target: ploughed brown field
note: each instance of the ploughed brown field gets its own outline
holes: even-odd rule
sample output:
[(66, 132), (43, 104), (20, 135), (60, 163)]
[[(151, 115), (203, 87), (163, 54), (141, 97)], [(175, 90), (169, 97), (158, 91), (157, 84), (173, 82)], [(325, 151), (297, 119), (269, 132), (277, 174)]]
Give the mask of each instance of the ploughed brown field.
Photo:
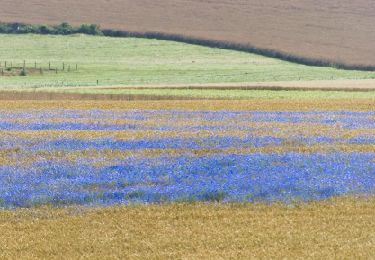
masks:
[(372, 45), (375, 41), (375, 2), (371, 0), (333, 0), (329, 1), (323, 0), (312, 1), (308, 0), (264, 0), (260, 1), (246, 0), (139, 0), (67, 0), (63, 1), (55, 0), (2, 0), (0, 4), (0, 20), (6, 22), (16, 22), (56, 24), (65, 21), (75, 24), (86, 23), (98, 23), (104, 28), (143, 32), (148, 31), (156, 31), (245, 44), (251, 44), (257, 47), (272, 49), (311, 58), (324, 59), (354, 65), (375, 65), (375, 49)]

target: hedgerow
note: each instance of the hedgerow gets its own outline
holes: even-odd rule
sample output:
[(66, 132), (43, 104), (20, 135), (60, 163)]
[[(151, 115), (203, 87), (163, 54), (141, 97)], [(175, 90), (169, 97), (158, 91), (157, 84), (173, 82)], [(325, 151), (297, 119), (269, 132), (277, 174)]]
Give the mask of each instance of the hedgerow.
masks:
[(65, 22), (58, 25), (51, 26), (49, 25), (35, 25), (20, 23), (0, 23), (0, 33), (15, 34), (22, 34), (29, 33), (42, 34), (65, 35), (67, 35), (79, 33), (91, 35), (103, 35), (103, 33), (98, 25), (94, 24), (83, 24), (79, 26), (73, 26)]

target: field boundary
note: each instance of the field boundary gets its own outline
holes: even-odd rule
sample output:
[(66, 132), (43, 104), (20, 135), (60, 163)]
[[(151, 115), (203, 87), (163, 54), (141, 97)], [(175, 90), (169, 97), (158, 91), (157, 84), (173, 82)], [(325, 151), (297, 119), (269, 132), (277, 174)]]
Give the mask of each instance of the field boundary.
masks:
[(90, 93), (86, 94), (80, 93), (55, 92), (45, 91), (26, 91), (0, 91), (0, 100), (65, 100), (102, 100), (125, 101), (147, 101), (170, 100), (225, 100), (226, 98), (207, 98), (184, 96), (155, 95), (137, 94), (98, 94)]
[(63, 23), (60, 25), (49, 26), (45, 25), (37, 25), (13, 22), (15, 23), (6, 23), (0, 22), (0, 33), (9, 34), (25, 34), (29, 33), (49, 35), (67, 35), (79, 33), (91, 35), (101, 35), (111, 37), (129, 38), (130, 37), (173, 41), (202, 46), (214, 48), (234, 50), (260, 55), (271, 58), (274, 58), (290, 62), (303, 65), (319, 67), (331, 67), (346, 70), (375, 71), (375, 66), (369, 66), (358, 64), (349, 64), (341, 62), (319, 59), (309, 58), (271, 49), (257, 47), (251, 44), (243, 44), (226, 41), (213, 40), (179, 34), (172, 34), (153, 31), (140, 32), (123, 30), (101, 29), (99, 25), (92, 24), (90, 25), (83, 24), (78, 27), (73, 27), (67, 23)]
[[(193, 86), (171, 87), (138, 87), (97, 87), (91, 88), (93, 89), (102, 90), (119, 90), (123, 89), (136, 90), (151, 90), (155, 89), (164, 90), (259, 90), (280, 91), (316, 91), (339, 92), (375, 92), (375, 88), (344, 88), (346, 87), (339, 88), (331, 87), (333, 88), (317, 87), (309, 87), (311, 88), (303, 87), (293, 87), (275, 86), (269, 85), (271, 86)], [(78, 89), (85, 89), (86, 87), (78, 87)], [(87, 88), (91, 89), (90, 87)]]

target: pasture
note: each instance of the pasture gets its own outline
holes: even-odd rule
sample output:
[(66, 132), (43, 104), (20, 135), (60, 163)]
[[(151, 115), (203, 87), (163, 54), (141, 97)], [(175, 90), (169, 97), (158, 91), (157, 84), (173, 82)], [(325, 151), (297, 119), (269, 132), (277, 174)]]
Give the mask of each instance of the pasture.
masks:
[[(58, 73), (45, 73), (41, 75), (37, 73), (27, 76), (0, 77), (0, 88), (5, 89), (49, 88), (62, 89), (66, 87), (99, 85), (104, 87), (113, 85), (130, 86), (185, 84), (230, 83), (297, 81), (352, 79), (375, 79), (375, 72), (340, 70), (332, 68), (312, 67), (296, 64), (242, 52), (204, 47), (169, 41), (129, 38), (113, 38), (83, 35), (63, 36), (21, 35), (0, 35), (1, 44), (0, 49), (0, 54), (2, 65), (7, 61), (15, 66), (22, 67), (25, 60), (27, 67), (34, 67), (36, 62), (37, 67), (48, 68), (50, 63), (52, 68), (58, 68)], [(73, 66), (71, 71), (62, 71), (63, 64)], [(74, 70), (77, 63), (78, 71)]]

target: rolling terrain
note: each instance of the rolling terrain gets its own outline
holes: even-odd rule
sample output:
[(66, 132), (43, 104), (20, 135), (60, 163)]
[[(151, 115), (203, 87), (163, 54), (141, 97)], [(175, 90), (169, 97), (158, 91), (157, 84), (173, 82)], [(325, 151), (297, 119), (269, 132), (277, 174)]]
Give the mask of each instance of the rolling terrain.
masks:
[[(275, 88), (295, 89), (302, 88), (325, 89), (364, 90), (374, 88), (375, 72), (335, 69), (335, 68), (307, 66), (239, 51), (218, 49), (183, 43), (161, 40), (129, 38), (115, 38), (96, 36), (90, 36), (78, 34), (69, 36), (41, 35), (8, 35), (2, 34), (0, 38), (1, 43), (0, 50), (0, 71), (4, 71), (3, 76), (0, 72), (0, 90), (27, 90), (72, 91), (96, 93), (119, 94), (126, 92), (141, 92), (145, 94), (153, 90), (142, 89), (124, 90), (117, 86), (148, 88), (159, 88), (155, 91), (163, 95), (175, 92), (173, 88), (190, 88), (185, 92), (201, 92), (200, 96), (210, 96), (217, 86), (216, 92), (222, 92), (225, 88), (233, 94), (236, 89), (243, 92), (247, 89), (267, 88), (271, 90)], [(24, 60), (26, 65), (25, 76), (18, 75), (22, 69)], [(111, 89), (99, 89), (100, 85)], [(205, 88), (206, 94), (198, 88)], [(97, 85), (94, 89), (87, 88)]]
[[(90, 258), (161, 259), (338, 258), (372, 258), (375, 247), (375, 71), (345, 70), (335, 67), (338, 63), (323, 67), (304, 65), (232, 49), (213, 48), (163, 39), (118, 38), (78, 34), (64, 35), (21, 34), (16, 25), (12, 35), (0, 33), (0, 258)], [(66, 21), (73, 24), (95, 23), (107, 28), (139, 32), (154, 31), (270, 48), (290, 54), (351, 64), (375, 65), (374, 36), (374, 4), (368, 0), (348, 1), (313, 1), (175, 0), (153, 1), (149, 0), (15, 1), (2, 0), (0, 4), (0, 21), (51, 24)]]
[(334, 61), (357, 65), (375, 65), (375, 50), (372, 45), (375, 40), (375, 3), (369, 0), (347, 1), (325, 1), (321, 0), (315, 1), (284, 1), (268, 0), (260, 1), (228, 0), (210, 1), (188, 0), (165, 0), (161, 1), (141, 0), (137, 1), (125, 0), (103, 0), (61, 1), (53, 0), (49, 1), (35, 0), (28, 1), (14, 0), (2, 0), (1, 4), (0, 13), (1, 20), (5, 22), (20, 22), (56, 24), (65, 21), (75, 24), (86, 23), (98, 23), (104, 28), (143, 32), (148, 31), (154, 31), (245, 44), (251, 44), (260, 48), (267, 48), (305, 57)]

